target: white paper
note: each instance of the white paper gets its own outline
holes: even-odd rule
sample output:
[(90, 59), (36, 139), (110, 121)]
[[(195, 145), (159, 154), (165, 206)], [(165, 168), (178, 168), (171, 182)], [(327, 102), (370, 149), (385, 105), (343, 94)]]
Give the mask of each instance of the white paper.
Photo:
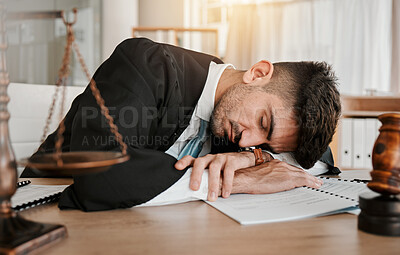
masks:
[(351, 208), (347, 210), (346, 209), (346, 213), (354, 215), (359, 215), (361, 213), (361, 209), (360, 209), (357, 207), (353, 208)]
[(324, 183), (322, 187), (320, 188), (324, 190), (324, 191), (329, 192), (335, 194), (339, 196), (343, 196), (348, 198), (353, 199), (358, 202), (359, 193), (360, 194), (364, 192), (369, 191), (365, 183), (350, 181), (352, 180), (347, 180), (332, 178), (327, 179), (327, 178), (322, 177), (321, 179), (323, 179)]
[(192, 173), (192, 168), (189, 168), (181, 178), (174, 184), (165, 191), (158, 195), (154, 198), (147, 202), (142, 204), (134, 207), (155, 206), (160, 206), (174, 204), (182, 203), (191, 201), (202, 200), (206, 200), (208, 192), (208, 168), (203, 173), (199, 189), (196, 191), (191, 190), (189, 186), (191, 173)]
[[(244, 225), (276, 222), (285, 221), (344, 212), (347, 210), (353, 210), (358, 204), (358, 195), (367, 189), (365, 184), (346, 181), (347, 182), (331, 179), (326, 179), (320, 189), (314, 189), (303, 187), (287, 191), (271, 194), (254, 195), (246, 194), (241, 194), (231, 195), (228, 199), (218, 198), (216, 202), (206, 202), (233, 219)], [(339, 197), (347, 195), (348, 199)], [(338, 196), (332, 195), (333, 191)]]

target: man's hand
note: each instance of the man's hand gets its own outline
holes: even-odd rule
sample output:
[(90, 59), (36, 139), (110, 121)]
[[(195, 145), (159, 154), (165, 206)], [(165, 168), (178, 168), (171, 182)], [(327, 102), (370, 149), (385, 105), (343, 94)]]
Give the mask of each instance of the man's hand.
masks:
[(175, 165), (175, 169), (182, 170), (189, 166), (193, 166), (190, 181), (190, 188), (193, 190), (198, 190), (200, 186), (202, 175), (205, 169), (209, 168), (208, 201), (215, 201), (219, 193), (225, 198), (229, 197), (231, 193), (239, 193), (260, 194), (273, 193), (292, 189), (297, 187), (306, 186), (313, 188), (318, 188), (322, 185), (322, 181), (301, 169), (276, 159), (271, 160), (271, 156), (262, 154), (267, 162), (254, 167), (255, 160), (253, 152), (246, 152), (211, 154), (198, 158), (194, 158), (190, 156), (186, 156), (179, 160)]
[(255, 165), (255, 158), (252, 152), (245, 151), (243, 152), (214, 154), (209, 154), (203, 157), (198, 158), (194, 158), (190, 156), (186, 156), (181, 159), (175, 164), (175, 169), (182, 170), (189, 166), (193, 166), (190, 181), (190, 188), (193, 190), (198, 190), (200, 186), (202, 175), (205, 169), (209, 168), (208, 193), (208, 200), (212, 202), (216, 200), (220, 191), (220, 182), (221, 174), (223, 174), (222, 189), (222, 196), (226, 198), (231, 194), (233, 181), (236, 170), (250, 167)]
[(257, 166), (236, 171), (234, 180), (232, 193), (238, 193), (261, 194), (273, 193), (292, 189), (298, 187), (307, 186), (313, 188), (319, 188), (322, 184), (322, 180), (313, 176), (305, 171), (281, 161), (275, 159), (271, 161)]

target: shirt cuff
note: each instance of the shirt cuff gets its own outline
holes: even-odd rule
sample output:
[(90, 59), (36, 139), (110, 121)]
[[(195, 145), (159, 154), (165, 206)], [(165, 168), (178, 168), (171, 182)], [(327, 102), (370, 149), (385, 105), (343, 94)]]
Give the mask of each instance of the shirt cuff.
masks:
[(181, 203), (198, 200), (206, 200), (208, 192), (208, 169), (205, 170), (203, 174), (199, 190), (195, 191), (191, 190), (189, 186), (190, 182), (190, 178), (192, 170), (190, 167), (183, 176), (173, 185), (166, 190), (149, 201), (138, 206), (157, 206)]

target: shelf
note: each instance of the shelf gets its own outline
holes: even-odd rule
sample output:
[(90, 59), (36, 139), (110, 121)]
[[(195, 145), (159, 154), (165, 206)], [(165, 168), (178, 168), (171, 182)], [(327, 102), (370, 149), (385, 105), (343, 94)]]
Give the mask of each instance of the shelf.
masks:
[(355, 118), (359, 117), (360, 118), (377, 118), (379, 115), (387, 113), (399, 113), (400, 115), (400, 111), (346, 111), (342, 112), (342, 117), (349, 118), (355, 117)]
[(400, 113), (400, 96), (341, 96), (342, 104), (342, 117), (359, 117), (374, 118), (384, 113)]
[[(376, 118), (380, 115), (386, 113), (400, 113), (400, 95), (386, 96), (355, 96), (341, 95), (342, 110), (342, 114), (341, 118)], [(332, 143), (330, 144), (333, 154), (335, 161), (340, 166), (340, 155), (338, 155), (340, 150), (340, 145), (339, 141), (341, 136), (341, 132), (340, 121), (339, 123), (338, 131), (334, 136)]]

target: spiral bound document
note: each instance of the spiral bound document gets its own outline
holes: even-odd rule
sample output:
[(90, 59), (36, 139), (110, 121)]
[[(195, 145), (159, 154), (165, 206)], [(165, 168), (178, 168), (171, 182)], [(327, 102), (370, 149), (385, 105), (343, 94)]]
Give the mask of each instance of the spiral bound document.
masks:
[(16, 193), (14, 195), (11, 199), (11, 203), (13, 210), (18, 211), (24, 210), (29, 208), (48, 203), (53, 202), (58, 200), (62, 191), (69, 185), (23, 185), (25, 186), (17, 185), (22, 187), (17, 189)]
[(319, 189), (315, 189), (306, 187), (302, 187), (287, 191), (271, 194), (252, 195), (248, 194), (235, 194), (226, 199), (222, 198), (218, 198), (215, 202), (206, 202), (233, 219), (244, 225), (279, 222), (326, 215), (344, 212), (348, 210), (352, 210), (358, 208), (358, 195), (368, 190), (365, 183), (358, 181), (319, 177), (323, 179), (324, 183)]

